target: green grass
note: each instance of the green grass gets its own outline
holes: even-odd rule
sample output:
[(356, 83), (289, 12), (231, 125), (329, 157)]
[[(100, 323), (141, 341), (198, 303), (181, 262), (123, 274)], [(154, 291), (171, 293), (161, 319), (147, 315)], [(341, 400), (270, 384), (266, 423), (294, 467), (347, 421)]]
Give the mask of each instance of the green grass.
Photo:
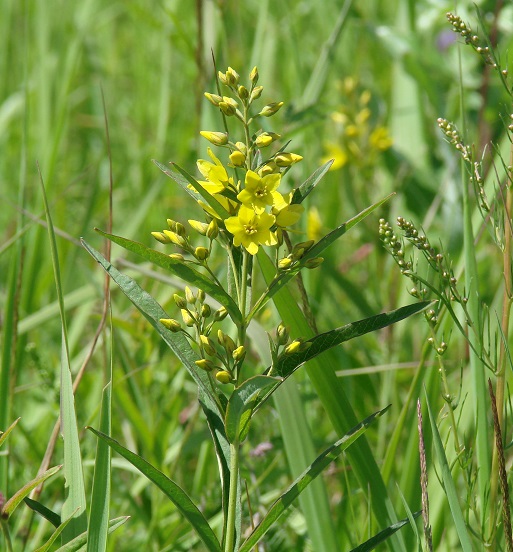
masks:
[[(206, 143), (197, 132), (222, 128), (216, 111), (203, 97), (203, 91), (216, 92), (211, 50), (221, 71), (229, 65), (245, 76), (257, 64), (265, 100), (286, 102), (277, 117), (263, 122), (266, 130), (277, 130), (305, 160), (286, 176), (295, 187), (322, 165), (327, 143), (341, 143), (340, 128), (330, 115), (337, 110), (355, 116), (362, 91), (370, 91), (370, 128), (383, 125), (391, 132), (393, 147), (373, 157), (368, 150), (350, 153), (345, 167), (328, 173), (304, 203), (320, 213), (321, 236), (394, 191), (396, 195), (325, 251), (323, 268), (304, 273), (305, 284), (319, 333), (416, 301), (407, 293), (411, 286), (378, 240), (378, 219), (403, 217), (427, 234), (432, 245), (448, 255), (473, 321), (484, 326), (484, 339), (467, 331), (476, 349), (490, 347), (492, 365), (505, 369), (506, 443), (511, 422), (507, 385), (512, 383), (508, 346), (510, 330), (505, 320), (504, 255), (494, 240), (512, 231), (502, 220), (506, 195), (499, 199), (489, 222), (483, 221), (475, 194), (457, 151), (447, 144), (435, 121), (439, 116), (455, 122), (479, 161), (486, 143), (483, 186), (490, 199), (505, 180), (502, 158), (509, 165), (508, 96), (498, 78), (451, 29), (444, 12), (455, 9), (451, 3), (389, 2), (256, 2), (130, 2), (86, 0), (79, 5), (6, 0), (0, 20), (0, 259), (1, 356), (0, 379), (0, 431), (22, 418), (0, 450), (0, 492), (8, 498), (36, 476), (59, 415), (62, 332), (59, 304), (62, 295), (71, 373), (74, 378), (91, 350), (103, 310), (104, 272), (79, 244), (81, 236), (98, 251), (106, 246), (93, 227), (108, 231), (110, 162), (113, 182), (113, 233), (154, 248), (150, 232), (161, 229), (166, 219), (200, 218), (200, 213), (177, 184), (161, 172), (151, 159), (166, 165), (172, 160), (193, 174), (196, 160), (206, 156)], [(315, 483), (265, 537), (269, 550), (349, 550), (421, 508), (416, 400), (422, 399), (434, 550), (453, 550), (468, 538), (470, 550), (482, 550), (482, 538), (491, 539), (495, 550), (506, 550), (502, 526), (492, 535), (488, 514), (501, 511), (488, 500), (488, 482), (498, 476), (492, 458), (491, 407), (485, 383), (498, 377), (477, 358), (443, 307), (434, 334), (421, 315), (338, 346), (296, 372), (274, 404), (268, 402), (253, 424), (242, 450), (242, 478), (247, 482), (252, 508), (262, 517), (277, 497), (318, 455), (360, 420), (391, 403), (389, 411)], [(112, 320), (100, 337), (74, 398), (88, 515), (96, 540), (106, 538), (107, 518), (92, 512), (94, 484), (108, 487), (108, 454), (84, 426), (96, 427), (148, 461), (188, 492), (218, 534), (222, 531), (218, 466), (203, 414), (197, 404), (197, 386), (148, 323), (119, 290), (112, 287)], [(202, 545), (174, 506), (121, 456), (112, 453), (110, 518), (131, 517), (108, 537), (107, 550), (202, 550)], [(156, 266), (113, 244), (112, 262), (153, 296), (172, 317), (177, 313), (171, 296), (184, 285)], [(35, 550), (51, 536), (54, 527), (21, 504), (8, 522), (15, 550)], [(256, 368), (266, 363), (256, 352), (266, 347), (265, 333), (287, 318), (299, 336), (309, 329), (295, 305), (286, 313), (279, 301), (267, 304), (251, 336), (258, 345), (249, 357)], [(46, 482), (38, 501), (61, 515), (65, 497), (63, 472)], [(37, 163), (42, 171), (55, 238), (62, 292), (56, 292), (52, 255)], [(415, 550), (415, 532), (406, 525), (377, 550)], [(513, 41), (506, 6), (499, 14), (498, 50), (504, 61)], [(473, 3), (458, 3), (458, 14), (484, 37)], [(63, 464), (67, 451), (58, 437), (50, 466)], [(493, 4), (481, 3), (487, 30), (494, 29)], [(426, 340), (432, 336), (449, 344), (440, 358)], [(271, 442), (274, 450), (263, 456), (248, 455), (261, 442)], [(109, 121), (111, 160), (107, 149), (102, 92)], [(418, 274), (435, 283), (434, 275), (419, 261)], [(448, 391), (454, 400), (454, 419), (443, 396)], [(446, 33), (460, 45), (439, 46)], [(298, 290), (290, 283), (286, 293), (299, 302)], [(443, 489), (437, 476), (451, 478), (452, 484)], [(462, 451), (457, 458), (453, 420)], [(355, 79), (355, 93), (348, 90), (347, 76)], [(454, 307), (466, 331), (462, 310)], [(463, 514), (454, 515), (455, 500)], [(439, 438), (446, 455), (440, 458)]]

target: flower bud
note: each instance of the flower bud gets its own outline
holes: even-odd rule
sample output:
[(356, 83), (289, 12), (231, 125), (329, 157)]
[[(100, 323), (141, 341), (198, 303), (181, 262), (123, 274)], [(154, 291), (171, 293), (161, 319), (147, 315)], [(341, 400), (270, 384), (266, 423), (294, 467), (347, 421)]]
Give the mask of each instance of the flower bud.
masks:
[(176, 253), (174, 253), (169, 255), (169, 258), (176, 261), (183, 262), (185, 259), (183, 255)]
[(281, 137), (279, 135), (275, 133), (262, 132), (255, 140), (255, 145), (260, 148), (269, 146), (272, 142)]
[(259, 69), (255, 66), (250, 73), (249, 77), (252, 84), (256, 84), (258, 81), (259, 75), (258, 70)]
[(205, 96), (213, 105), (217, 107), (222, 100), (222, 97), (216, 94), (212, 94), (207, 92), (204, 93)]
[(207, 304), (203, 304), (201, 308), (201, 314), (202, 318), (207, 318), (211, 316), (212, 310), (211, 312), (211, 307)]
[(273, 102), (263, 107), (264, 108), (260, 111), (259, 115), (267, 117), (269, 117), (275, 114), (284, 104), (284, 102)]
[(206, 235), (207, 230), (208, 228), (208, 224), (199, 221), (193, 220), (188, 220), (189, 225), (195, 230), (202, 235)]
[(162, 232), (151, 232), (151, 235), (158, 241), (163, 244), (167, 244), (171, 243), (170, 239)]
[(259, 169), (258, 174), (261, 176), (265, 176), (269, 174), (272, 174), (280, 172), (278, 167), (274, 161), (269, 161)]
[(293, 354), (299, 352), (301, 347), (302, 343), (299, 339), (297, 339), (293, 341), (284, 349), (284, 354), (289, 355), (289, 354)]
[(237, 362), (241, 361), (245, 358), (246, 354), (246, 350), (244, 346), (242, 345), (241, 345), (235, 349), (232, 353), (232, 358)]
[(293, 262), (292, 258), (288, 257), (286, 257), (281, 259), (278, 262), (278, 268), (282, 270), (286, 270), (292, 266)]
[(181, 315), (184, 322), (188, 327), (193, 327), (196, 321), (189, 311), (186, 309), (181, 309)]
[(223, 331), (219, 329), (218, 332), (218, 341), (220, 345), (224, 347), (228, 354), (232, 354), (236, 347), (236, 345), (232, 338), (229, 335), (224, 333)]
[(206, 235), (210, 240), (214, 240), (218, 235), (219, 231), (218, 226), (216, 219), (212, 219), (208, 225), (207, 232), (206, 230)]
[(322, 264), (325, 258), (321, 257), (316, 257), (307, 260), (304, 265), (307, 269), (312, 269), (316, 268)]
[(241, 85), (239, 85), (237, 91), (238, 95), (241, 100), (245, 100), (248, 99), (249, 95), (249, 92), (245, 86)]
[(228, 82), (225, 74), (220, 71), (218, 71), (218, 77), (220, 82), (225, 85), (228, 85)]
[(182, 309), (186, 308), (187, 304), (186, 300), (181, 296), (178, 294), (174, 294), (173, 297), (173, 299), (175, 303), (178, 308)]
[(200, 289), (198, 289), (197, 296), (198, 302), (201, 304), (203, 304), (205, 300), (206, 296), (204, 290)]
[(198, 246), (194, 251), (194, 255), (199, 261), (203, 261), (207, 259), (209, 255), (209, 251), (206, 247)]
[(243, 167), (246, 161), (246, 156), (241, 152), (237, 150), (234, 150), (229, 156), (230, 162), (236, 167)]
[(160, 323), (167, 329), (175, 333), (181, 330), (181, 326), (179, 322), (177, 320), (173, 319), (159, 319)]
[(284, 345), (286, 344), (289, 338), (289, 329), (282, 323), (280, 323), (277, 329), (277, 341), (278, 345)]
[(214, 344), (210, 338), (204, 335), (200, 335), (199, 338), (200, 338), (200, 342), (205, 352), (210, 356), (214, 356), (216, 352)]
[(222, 101), (219, 105), (219, 107), (225, 116), (233, 116), (236, 112), (237, 108), (232, 105), (229, 103)]
[(175, 228), (175, 233), (182, 237), (185, 237), (186, 235), (186, 230), (183, 224), (179, 222), (176, 222)]
[(221, 383), (226, 384), (230, 383), (232, 381), (232, 377), (230, 373), (226, 370), (222, 370), (217, 372), (215, 376), (217, 380)]
[(279, 153), (275, 156), (274, 161), (278, 167), (287, 167), (300, 161), (304, 158), (298, 154), (282, 152), (284, 153)]
[(247, 156), (247, 148), (246, 144), (240, 141), (239, 141), (235, 143), (235, 147), (242, 153), (246, 156)]
[(185, 239), (181, 236), (176, 233), (169, 230), (164, 230), (163, 233), (169, 238), (170, 242), (171, 242), (183, 248), (186, 248), (187, 243)]
[(168, 218), (167, 221), (169, 231), (176, 232), (176, 221), (173, 220)]
[(238, 84), (239, 80), (239, 75), (235, 70), (230, 67), (228, 67), (228, 68), (225, 75), (227, 84), (232, 86), (236, 86)]
[(207, 359), (199, 359), (201, 360), (196, 360), (195, 363), (199, 368), (208, 372), (212, 371), (215, 367), (214, 363), (211, 361)]
[(261, 96), (263, 89), (263, 87), (261, 86), (255, 86), (250, 95), (250, 102), (251, 102), (257, 99)]
[(223, 306), (214, 312), (214, 321), (218, 322), (224, 320), (228, 314), (228, 313), (227, 309)]
[(187, 286), (185, 288), (185, 296), (187, 303), (191, 304), (191, 305), (195, 303), (197, 299), (197, 295)]
[(211, 131), (200, 131), (200, 135), (202, 136), (210, 142), (215, 145), (220, 146), (226, 145), (228, 142), (228, 135), (227, 133)]

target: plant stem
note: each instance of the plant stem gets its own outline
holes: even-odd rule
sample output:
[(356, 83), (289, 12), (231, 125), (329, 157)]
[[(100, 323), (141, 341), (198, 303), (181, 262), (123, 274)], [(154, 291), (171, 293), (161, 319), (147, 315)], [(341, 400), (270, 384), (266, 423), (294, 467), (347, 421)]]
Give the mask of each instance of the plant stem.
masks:
[(2, 531), (4, 535), (6, 544), (6, 551), (9, 552), (13, 552), (13, 550), (12, 543), (8, 526), (7, 521), (3, 519), (1, 519), (0, 524), (1, 522)]
[(230, 444), (230, 483), (228, 509), (226, 531), (226, 537), (224, 549), (224, 552), (234, 552), (235, 536), (235, 525), (237, 505), (239, 470), (239, 453), (240, 451), (238, 439), (235, 442)]

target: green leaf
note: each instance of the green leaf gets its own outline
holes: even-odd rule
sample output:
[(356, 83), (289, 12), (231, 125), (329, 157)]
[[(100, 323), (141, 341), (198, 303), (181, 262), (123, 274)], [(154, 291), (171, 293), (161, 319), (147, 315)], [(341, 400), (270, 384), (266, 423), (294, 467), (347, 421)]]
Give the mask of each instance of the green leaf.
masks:
[(333, 160), (329, 160), (310, 175), (294, 192), (292, 199), (291, 204), (300, 204), (310, 193), (329, 170), (334, 161)]
[(39, 502), (28, 497), (23, 499), (27, 506), (47, 520), (55, 527), (59, 527), (62, 523), (60, 515), (53, 511), (48, 508)]
[(282, 354), (278, 360), (275, 369), (277, 374), (282, 377), (288, 377), (298, 368), (309, 360), (330, 349), (344, 342), (359, 336), (381, 329), (406, 318), (427, 308), (432, 303), (429, 301), (424, 301), (399, 308), (395, 310), (380, 314), (358, 321), (353, 322), (333, 330), (318, 335), (306, 341), (305, 343), (311, 343), (310, 347), (303, 352), (288, 354)]
[(8, 436), (15, 427), (21, 418), (18, 418), (7, 428), (5, 432), (0, 432), (0, 448), (6, 440)]
[(100, 432), (88, 426), (89, 430), (102, 439), (112, 448), (126, 459), (159, 488), (175, 505), (181, 513), (189, 522), (195, 530), (209, 551), (216, 552), (221, 552), (221, 548), (218, 540), (202, 513), (196, 506), (185, 492), (175, 483), (156, 468), (138, 455), (128, 450), (115, 440)]
[[(54, 552), (86, 552), (87, 536), (87, 532), (84, 532), (68, 543)], [(129, 518), (129, 516), (124, 516), (113, 519), (109, 521), (109, 526), (108, 533), (110, 534), (126, 522)], [(45, 545), (45, 547), (42, 547), (35, 552), (46, 552), (51, 549)]]
[(65, 522), (59, 524), (52, 534), (47, 542), (36, 550), (35, 552), (47, 552), (52, 549), (52, 546), (67, 526), (71, 521), (73, 517), (69, 517)]
[(49, 469), (27, 483), (19, 490), (6, 502), (1, 510), (2, 515), (10, 516), (23, 500), (23, 499), (29, 495), (31, 491), (47, 479), (59, 471), (63, 467), (60, 465)]
[(250, 552), (251, 548), (257, 545), (260, 540), (270, 528), (286, 510), (292, 503), (317, 476), (321, 474), (324, 469), (365, 432), (370, 425), (387, 411), (389, 406), (375, 413), (368, 417), (352, 429), (330, 447), (317, 457), (315, 461), (309, 466), (305, 470), (277, 500), (273, 504), (261, 522), (242, 545), (239, 552)]
[[(409, 518), (406, 518), (388, 527), (360, 545), (350, 551), (351, 552), (368, 552), (375, 549), (377, 545), (383, 542), (387, 539), (397, 531), (404, 526), (410, 523)], [(415, 519), (423, 512), (419, 511), (412, 514)]]
[(99, 234), (124, 248), (161, 267), (169, 271), (191, 285), (196, 286), (225, 306), (235, 323), (241, 323), (242, 316), (237, 305), (230, 295), (222, 288), (216, 284), (209, 278), (191, 266), (180, 261), (172, 258), (165, 254), (150, 248), (140, 243), (96, 229)]
[[(296, 276), (308, 260), (319, 256), (325, 249), (354, 226), (360, 222), (376, 209), (391, 198), (395, 194), (391, 194), (378, 202), (365, 209), (358, 214), (329, 233), (320, 240), (305, 253), (298, 264), (290, 270), (281, 272), (271, 280), (261, 299), (257, 302), (247, 318), (249, 320), (282, 288), (292, 279)], [(257, 257), (261, 265), (263, 261), (262, 258), (268, 254), (260, 247)]]
[(442, 441), (426, 393), (426, 401), (433, 437), (433, 444), (440, 468), (441, 478), (443, 484), (443, 488), (448, 500), (449, 505), (461, 546), (462, 552), (472, 552), (473, 549), (458, 498), (458, 495), (454, 481), (452, 477), (450, 467), (447, 459)]
[[(131, 278), (121, 273), (97, 251), (82, 240), (83, 246), (97, 261), (144, 316), (157, 331), (188, 371), (203, 393), (211, 397), (213, 403), (218, 404), (212, 393), (207, 373), (197, 367), (194, 363), (198, 358), (184, 336), (180, 333), (174, 333), (166, 329), (158, 320), (169, 317), (159, 304)], [(217, 410), (220, 416), (224, 416), (217, 406)]]
[(242, 383), (238, 388), (234, 389), (229, 399), (225, 419), (226, 434), (229, 441), (233, 443), (239, 440), (241, 432), (249, 422), (250, 415), (256, 399), (262, 390), (281, 381), (281, 378), (277, 378), (259, 375), (251, 378)]

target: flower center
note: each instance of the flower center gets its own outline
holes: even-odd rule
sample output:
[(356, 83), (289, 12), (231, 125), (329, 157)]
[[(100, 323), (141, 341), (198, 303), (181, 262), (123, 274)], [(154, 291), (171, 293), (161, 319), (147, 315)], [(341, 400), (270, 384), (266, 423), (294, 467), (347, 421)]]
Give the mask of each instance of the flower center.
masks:
[(255, 194), (254, 195), (259, 198), (261, 198), (267, 195), (267, 188), (265, 187), (260, 187), (255, 190)]
[(246, 225), (244, 225), (245, 233), (249, 235), (251, 235), (257, 233), (258, 229), (254, 224), (250, 223)]

